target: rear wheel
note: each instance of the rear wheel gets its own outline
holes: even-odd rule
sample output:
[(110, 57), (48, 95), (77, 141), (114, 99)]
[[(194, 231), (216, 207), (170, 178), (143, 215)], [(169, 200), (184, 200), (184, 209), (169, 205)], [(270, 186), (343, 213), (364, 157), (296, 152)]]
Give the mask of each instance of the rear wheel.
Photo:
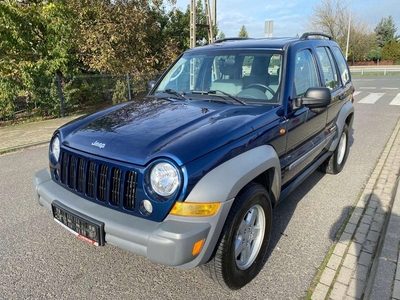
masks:
[(223, 287), (233, 290), (239, 289), (254, 279), (263, 267), (271, 233), (272, 221), (272, 211), (270, 197), (267, 191), (262, 185), (255, 183), (249, 183), (239, 194), (236, 198), (229, 214), (222, 233), (222, 238), (217, 248), (214, 256), (209, 262), (202, 266), (202, 269), (206, 274)]
[(348, 141), (349, 137), (348, 128), (347, 124), (345, 124), (342, 131), (339, 142), (335, 150), (331, 156), (321, 165), (321, 170), (326, 173), (331, 174), (337, 174), (342, 171), (347, 159), (349, 151), (349, 145)]

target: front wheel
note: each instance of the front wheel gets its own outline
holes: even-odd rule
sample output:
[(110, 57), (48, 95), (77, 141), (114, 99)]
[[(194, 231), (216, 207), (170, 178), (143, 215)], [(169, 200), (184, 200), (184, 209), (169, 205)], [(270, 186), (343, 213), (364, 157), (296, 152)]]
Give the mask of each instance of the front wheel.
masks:
[(222, 238), (213, 257), (209, 262), (202, 266), (202, 269), (206, 274), (223, 287), (233, 290), (240, 289), (256, 277), (261, 270), (265, 262), (265, 258), (270, 238), (272, 225), (272, 211), (270, 197), (267, 191), (262, 185), (255, 183), (250, 183), (239, 193), (234, 202), (223, 229)]
[(337, 174), (342, 171), (347, 159), (349, 151), (349, 142), (348, 144), (349, 137), (348, 126), (345, 124), (342, 131), (339, 142), (335, 150), (331, 156), (321, 165), (321, 170), (326, 173), (331, 174)]

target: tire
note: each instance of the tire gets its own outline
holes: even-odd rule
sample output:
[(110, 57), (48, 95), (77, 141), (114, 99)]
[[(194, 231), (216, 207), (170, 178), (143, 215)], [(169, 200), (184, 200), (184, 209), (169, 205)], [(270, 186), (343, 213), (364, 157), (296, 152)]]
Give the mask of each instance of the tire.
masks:
[(222, 232), (220, 242), (216, 247), (215, 254), (210, 261), (200, 267), (206, 275), (211, 278), (225, 289), (234, 290), (240, 289), (254, 279), (261, 270), (266, 260), (266, 254), (271, 234), (272, 222), (272, 210), (270, 196), (264, 187), (257, 183), (249, 183), (237, 196), (229, 213)]
[(320, 169), (324, 172), (330, 174), (337, 174), (341, 172), (346, 162), (349, 152), (349, 136), (348, 127), (346, 123), (343, 128), (339, 142), (335, 150), (331, 156), (322, 164)]

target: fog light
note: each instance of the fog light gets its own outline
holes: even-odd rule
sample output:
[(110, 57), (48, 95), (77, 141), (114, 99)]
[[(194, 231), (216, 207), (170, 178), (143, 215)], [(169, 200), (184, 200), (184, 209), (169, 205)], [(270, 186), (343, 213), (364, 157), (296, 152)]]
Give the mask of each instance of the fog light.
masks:
[(147, 216), (151, 214), (153, 210), (153, 208), (151, 202), (148, 200), (143, 200), (140, 205), (140, 211), (143, 215)]

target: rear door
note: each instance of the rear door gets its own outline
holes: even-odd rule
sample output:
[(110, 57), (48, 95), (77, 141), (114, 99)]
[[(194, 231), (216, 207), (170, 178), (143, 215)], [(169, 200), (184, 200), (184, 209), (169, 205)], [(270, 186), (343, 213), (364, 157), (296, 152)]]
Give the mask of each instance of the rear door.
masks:
[(328, 126), (332, 126), (343, 104), (352, 97), (352, 89), (349, 69), (341, 51), (338, 47), (321, 46), (316, 48), (317, 56), (322, 73), (324, 85), (330, 89), (332, 94), (332, 102), (328, 107), (327, 122)]

